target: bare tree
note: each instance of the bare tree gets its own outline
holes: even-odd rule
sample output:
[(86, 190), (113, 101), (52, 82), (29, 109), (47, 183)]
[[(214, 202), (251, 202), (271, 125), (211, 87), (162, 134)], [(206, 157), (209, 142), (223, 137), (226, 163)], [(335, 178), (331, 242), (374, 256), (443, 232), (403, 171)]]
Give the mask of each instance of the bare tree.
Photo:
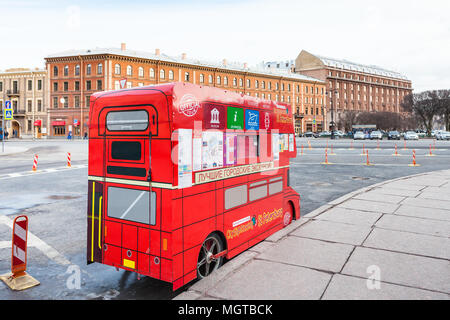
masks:
[(439, 113), (441, 116), (447, 131), (450, 131), (450, 90), (437, 90), (436, 94), (438, 98), (439, 109)]
[(340, 114), (338, 122), (338, 127), (340, 128), (344, 128), (345, 132), (352, 131), (352, 129), (353, 125), (357, 124), (357, 120), (358, 112), (354, 110), (347, 110)]
[(437, 91), (426, 91), (421, 93), (415, 94), (410, 94), (405, 97), (401, 107), (407, 112), (411, 112), (417, 115), (426, 129), (428, 136), (431, 136), (431, 132), (435, 116), (439, 115), (440, 111), (439, 97), (438, 96)]

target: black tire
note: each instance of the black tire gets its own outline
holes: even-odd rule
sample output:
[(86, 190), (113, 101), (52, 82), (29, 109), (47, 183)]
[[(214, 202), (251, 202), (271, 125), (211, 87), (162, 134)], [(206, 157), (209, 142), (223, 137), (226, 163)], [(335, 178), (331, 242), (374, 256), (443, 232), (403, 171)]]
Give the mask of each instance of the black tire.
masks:
[(224, 247), (222, 239), (216, 234), (214, 233), (208, 236), (203, 243), (199, 253), (197, 265), (197, 276), (199, 279), (203, 279), (216, 270), (222, 265), (224, 257), (221, 257), (217, 259), (211, 259), (211, 256), (219, 253), (223, 251)]

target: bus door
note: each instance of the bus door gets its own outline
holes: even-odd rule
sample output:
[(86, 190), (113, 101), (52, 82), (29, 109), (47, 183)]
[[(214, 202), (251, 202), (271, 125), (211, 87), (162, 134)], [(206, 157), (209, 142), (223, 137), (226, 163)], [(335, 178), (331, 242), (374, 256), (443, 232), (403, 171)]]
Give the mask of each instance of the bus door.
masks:
[(104, 239), (104, 262), (145, 273), (149, 271), (148, 263), (150, 240), (150, 226), (156, 225), (156, 193), (151, 186), (152, 176), (151, 166), (152, 148), (152, 137), (157, 131), (157, 112), (152, 106), (141, 106), (130, 109), (117, 108), (109, 110), (106, 114), (106, 125), (104, 166), (106, 193), (104, 218), (105, 222)]

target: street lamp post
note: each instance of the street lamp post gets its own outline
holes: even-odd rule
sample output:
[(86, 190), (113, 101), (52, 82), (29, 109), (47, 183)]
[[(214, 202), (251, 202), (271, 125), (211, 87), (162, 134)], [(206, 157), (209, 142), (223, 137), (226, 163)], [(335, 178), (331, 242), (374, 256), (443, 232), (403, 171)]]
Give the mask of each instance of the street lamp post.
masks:
[(331, 130), (331, 139), (335, 139), (335, 127), (334, 116), (333, 99), (333, 93), (337, 94), (339, 90), (335, 89), (327, 92), (327, 95), (329, 92), (330, 96), (330, 102), (331, 120), (330, 124)]

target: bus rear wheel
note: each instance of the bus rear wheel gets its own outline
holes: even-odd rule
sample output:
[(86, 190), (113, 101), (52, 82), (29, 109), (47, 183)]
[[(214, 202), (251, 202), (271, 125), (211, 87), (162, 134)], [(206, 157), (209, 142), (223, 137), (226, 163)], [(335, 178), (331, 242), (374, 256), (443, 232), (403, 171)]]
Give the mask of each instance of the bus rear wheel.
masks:
[(215, 234), (210, 234), (207, 238), (203, 243), (199, 254), (197, 266), (197, 276), (199, 279), (203, 279), (216, 270), (220, 267), (223, 261), (223, 257), (214, 258), (214, 256), (223, 251), (223, 243), (219, 236)]

